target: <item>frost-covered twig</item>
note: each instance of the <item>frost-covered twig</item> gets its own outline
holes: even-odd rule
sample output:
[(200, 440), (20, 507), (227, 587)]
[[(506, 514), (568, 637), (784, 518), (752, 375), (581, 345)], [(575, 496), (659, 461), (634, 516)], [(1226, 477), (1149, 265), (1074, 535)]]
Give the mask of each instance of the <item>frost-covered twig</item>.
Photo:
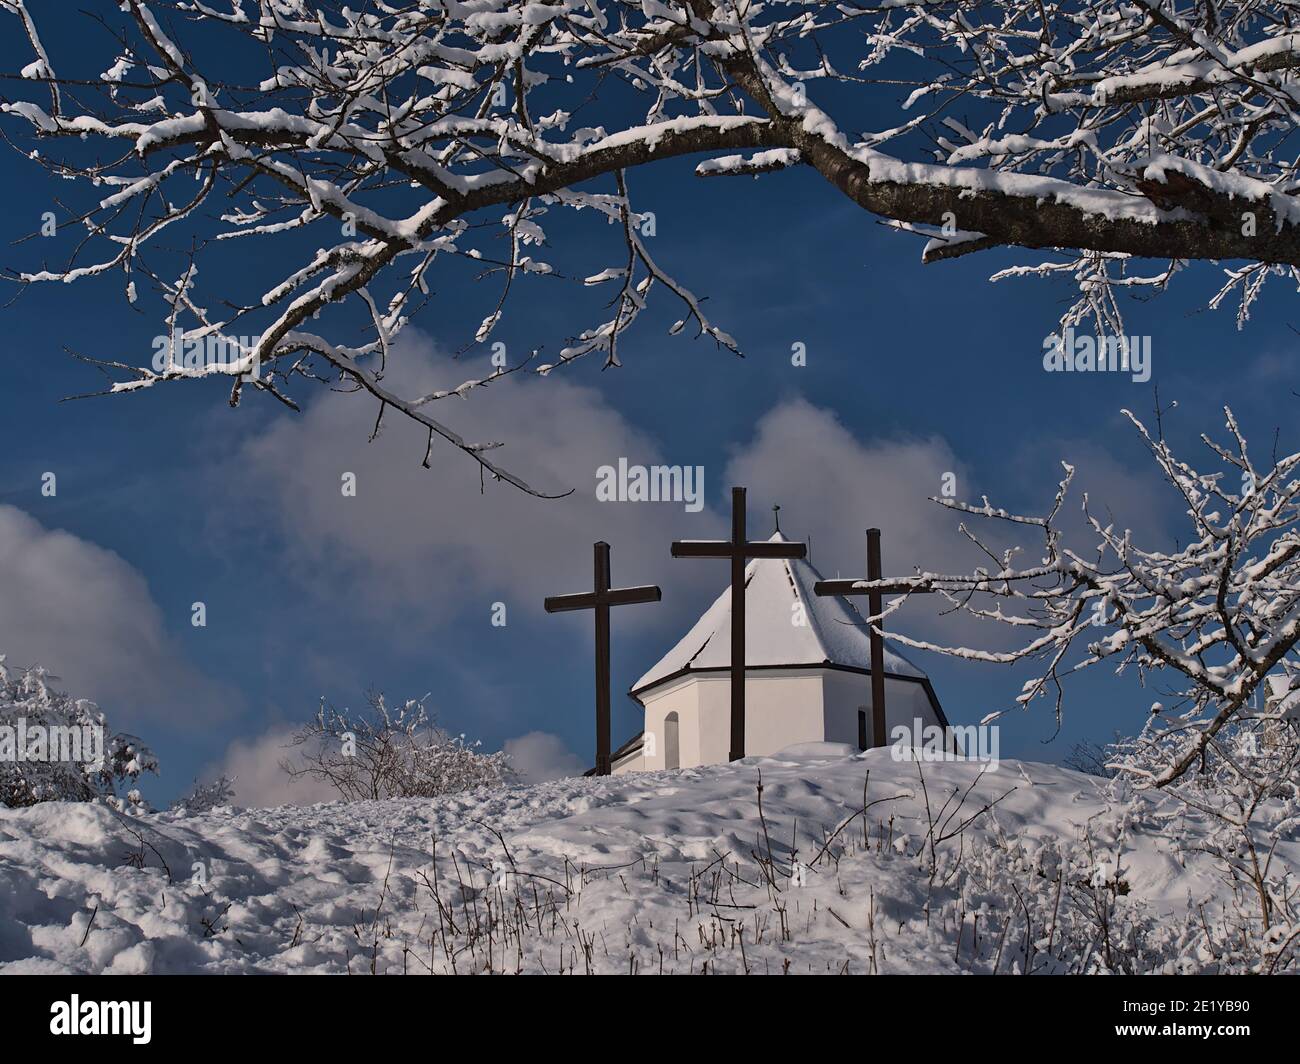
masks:
[[(215, 365), (142, 368), (138, 359), (96, 352), (121, 393), (226, 376), (234, 402), (250, 387), (293, 406), (292, 385), (336, 378), (428, 428), (428, 440), (457, 448), (493, 477), (540, 494), (482, 444), (419, 418), (417, 398), (377, 396), (395, 340), (451, 270), (469, 267), (480, 279), (505, 274), (488, 307), (449, 319), (467, 344), (487, 342), (510, 311), (510, 297), (525, 280), (622, 280), (613, 318), (585, 329), (542, 373), (596, 351), (617, 366), (619, 340), (656, 285), (683, 302), (699, 333), (732, 350), (737, 343), (703, 314), (703, 299), (649, 249), (621, 175), (655, 162), (696, 155), (699, 175), (768, 175), (795, 166), (811, 171), (860, 208), (926, 239), (924, 258), (936, 262), (998, 246), (1051, 251), (1054, 259), (998, 273), (1067, 276), (1081, 293), (1065, 319), (1093, 316), (1104, 331), (1122, 331), (1118, 292), (1163, 289), (1192, 260), (1236, 260), (1213, 303), (1237, 296), (1242, 322), (1268, 279), (1300, 280), (1300, 185), (1290, 144), (1300, 111), (1294, 96), (1300, 41), (1283, 0), (1202, 5), (1192, 0), (992, 0), (974, 7), (954, 0), (895, 0), (874, 6), (684, 0), (627, 4), (603, 0), (487, 0), (471, 5), (347, 5), (328, 0), (241, 0), (226, 7), (126, 0), (102, 19), (116, 39), (98, 77), (66, 78), (51, 29), (23, 0), (0, 0), (0, 18), (17, 26), (33, 60), (8, 76), (0, 111), (8, 139), (72, 196), (54, 212), (64, 249), (59, 264), (19, 267), (11, 278), (23, 286), (118, 276), (131, 303), (154, 287), (185, 342), (214, 339), (238, 354)], [(260, 291), (221, 271), (222, 287), (202, 299), (176, 287), (178, 244), (204, 260), (235, 239), (266, 264), (274, 280)], [(564, 220), (585, 211), (616, 223), (624, 244), (615, 262)], [(595, 261), (563, 275), (547, 258), (559, 243)], [(880, 128), (852, 131), (838, 115), (856, 97)], [(614, 106), (599, 90), (617, 82), (631, 93)], [(892, 114), (898, 84), (914, 90)]]

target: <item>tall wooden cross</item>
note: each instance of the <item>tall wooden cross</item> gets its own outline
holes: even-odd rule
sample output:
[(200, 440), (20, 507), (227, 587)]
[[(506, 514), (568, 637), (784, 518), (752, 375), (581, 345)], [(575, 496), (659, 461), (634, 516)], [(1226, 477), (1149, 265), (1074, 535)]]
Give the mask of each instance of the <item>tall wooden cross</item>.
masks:
[(752, 558), (802, 558), (806, 556), (806, 545), (798, 543), (758, 541), (752, 542), (746, 540), (746, 488), (732, 487), (732, 535), (730, 541), (679, 541), (672, 543), (671, 552), (674, 558), (725, 558), (731, 562), (731, 640), (730, 693), (731, 711), (729, 760), (739, 760), (745, 756), (745, 572), (747, 561)]
[[(881, 533), (878, 528), (867, 529), (867, 562), (868, 574), (866, 580), (844, 579), (816, 581), (814, 591), (817, 596), (843, 596), (868, 595), (869, 617), (878, 618), (883, 608), (882, 598), (883, 594), (929, 593), (933, 589), (913, 587), (907, 584), (882, 582)], [(873, 725), (873, 747), (887, 746), (887, 734), (885, 706), (884, 643), (882, 632), (883, 621), (878, 619), (869, 625), (870, 645), (870, 670)], [(869, 588), (859, 587), (863, 582), (870, 582), (874, 585)]]
[(545, 611), (550, 613), (589, 609), (595, 611), (596, 775), (611, 775), (610, 722), (611, 705), (610, 628), (610, 606), (661, 601), (661, 588), (653, 585), (614, 589), (610, 587), (611, 578), (610, 545), (602, 541), (593, 545), (594, 569), (593, 592), (547, 597), (544, 601)]

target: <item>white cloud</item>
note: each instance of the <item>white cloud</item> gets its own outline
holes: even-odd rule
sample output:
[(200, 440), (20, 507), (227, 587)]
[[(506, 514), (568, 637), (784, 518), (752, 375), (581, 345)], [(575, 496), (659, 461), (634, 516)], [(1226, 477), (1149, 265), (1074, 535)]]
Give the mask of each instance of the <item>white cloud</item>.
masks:
[[(544, 596), (588, 589), (591, 579), (591, 543), (600, 538), (612, 544), (615, 584), (663, 582), (674, 574), (667, 544), (674, 538), (713, 536), (723, 527), (712, 512), (686, 513), (681, 503), (600, 502), (595, 498), (596, 470), (625, 456), (633, 464), (692, 463), (687, 455), (664, 455), (658, 442), (628, 424), (598, 392), (555, 375), (543, 380), (521, 374), (503, 378), (463, 399), (448, 398), (429, 405), (430, 413), (475, 439), (505, 442), (493, 457), (535, 485), (575, 491), (557, 501), (533, 498), (508, 485), (481, 481), (477, 465), (467, 456), (435, 439), (430, 469), (421, 468), (427, 440), (424, 430), (390, 409), (379, 437), (367, 444), (377, 413), (376, 403), (356, 394), (320, 393), (298, 418), (279, 418), (246, 443), (234, 468), (250, 521), (271, 517), (290, 544), (285, 560), (299, 567), (302, 586), (318, 594), (338, 595), (386, 614), (402, 608), (404, 624), (447, 620), (459, 614), (481, 617), (486, 630), (493, 601), (505, 601), (508, 612), (541, 613)], [(404, 394), (418, 394), (491, 372), (483, 361), (456, 361), (435, 354), (427, 340), (407, 339), (391, 357), (387, 385)], [(620, 625), (655, 623), (649, 610), (623, 610)], [(343, 473), (356, 474), (356, 498), (341, 492)], [(706, 470), (706, 490), (720, 494), (713, 470)]]
[[(307, 777), (291, 778), (281, 767), (282, 762), (297, 760), (291, 742), (295, 729), (289, 725), (277, 725), (259, 736), (233, 740), (221, 760), (206, 770), (201, 778), (206, 781), (223, 775), (234, 779), (234, 804), (251, 808), (269, 808), (282, 805), (307, 805), (340, 800), (338, 793), (327, 783)], [(534, 731), (506, 741), (503, 748), (523, 783), (537, 783), (582, 774), (588, 766), (559, 737), (549, 733)]]
[(1135, 541), (1148, 549), (1173, 549), (1177, 516), (1184, 504), (1179, 496), (1163, 479), (1157, 467), (1133, 431), (1125, 424), (1125, 434), (1117, 439), (1123, 458), (1117, 457), (1093, 441), (1076, 438), (1039, 441), (1029, 453), (1022, 456), (1017, 467), (1025, 469), (1026, 479), (1037, 482), (1034, 512), (1046, 512), (1064, 472), (1059, 461), (1069, 462), (1076, 470), (1068, 506), (1060, 525), (1068, 532), (1068, 543), (1075, 549), (1086, 552), (1096, 545), (1096, 534), (1087, 526), (1082, 504), (1086, 491), (1090, 513), (1102, 523), (1134, 531)]
[(827, 575), (859, 576), (865, 571), (865, 529), (881, 527), (885, 569), (891, 574), (908, 574), (916, 564), (930, 570), (947, 565), (961, 542), (952, 532), (956, 521), (928, 498), (940, 494), (944, 473), (955, 473), (959, 498), (966, 492), (967, 469), (941, 437), (859, 440), (831, 412), (799, 399), (779, 404), (758, 421), (754, 439), (734, 455), (727, 468), (727, 482), (748, 485), (751, 511), (779, 502), (784, 532), (795, 538), (813, 535), (814, 562)]
[[(471, 438), (505, 442), (494, 457), (537, 486), (576, 489), (563, 500), (539, 500), (492, 481), (482, 486), (475, 463), (435, 439), (429, 470), (421, 467), (427, 441), (422, 429), (390, 410), (379, 438), (367, 444), (376, 416), (376, 404), (362, 395), (321, 392), (298, 418), (277, 418), (244, 444), (228, 475), (237, 476), (246, 518), (264, 531), (268, 520), (288, 542), (281, 560), (297, 569), (304, 593), (390, 618), (393, 640), (419, 640), (429, 628), (451, 622), (481, 623), (487, 636), (493, 602), (505, 602), (508, 618), (540, 618), (542, 597), (589, 587), (591, 541), (600, 538), (612, 543), (615, 584), (659, 582), (666, 590), (663, 607), (620, 610), (619, 629), (677, 634), (693, 605), (719, 591), (726, 579), (721, 567), (687, 566), (669, 559), (670, 540), (726, 535), (726, 518), (713, 508), (689, 515), (680, 504), (602, 503), (595, 498), (596, 470), (623, 457), (636, 464), (697, 464), (699, 455), (675, 453), (625, 420), (600, 392), (557, 374), (545, 380), (519, 373), (459, 398), (431, 403), (431, 412)], [(705, 468), (708, 502), (725, 505), (730, 484), (749, 487), (751, 535), (762, 537), (770, 526), (765, 508), (779, 501), (786, 533), (811, 540), (813, 561), (827, 577), (865, 574), (865, 528), (882, 528), (885, 573), (904, 576), (915, 569), (963, 572), (988, 561), (958, 530), (959, 516), (932, 503), (951, 473), (957, 499), (979, 499), (976, 474), (990, 479), (987, 489), (1001, 505), (1027, 498), (1031, 510), (1049, 503), (1057, 456), (1038, 441), (1033, 457), (973, 456), (966, 462), (941, 435), (859, 438), (833, 412), (800, 399), (779, 404), (758, 420), (752, 439), (735, 450), (726, 465)], [(458, 361), (439, 355), (428, 340), (410, 332), (390, 359), (387, 383), (402, 394), (420, 394), (490, 372), (482, 360)], [(941, 616), (940, 601), (917, 598), (899, 615), (894, 630), (939, 642), (1000, 648), (1011, 633), (962, 613)], [(1093, 498), (1108, 496), (1141, 509), (1146, 488), (1118, 464), (1091, 453), (1086, 468), (1101, 478)], [(343, 473), (356, 474), (357, 497), (340, 491)]]
[(29, 514), (12, 506), (0, 505), (0, 650), (12, 665), (42, 665), (60, 678), (60, 687), (101, 704), (114, 728), (164, 724), (190, 730), (228, 714), (232, 699), (187, 663), (167, 631), (162, 614), (141, 574), (115, 553), (64, 531), (46, 528)]
[(223, 775), (234, 779), (234, 804), (252, 808), (268, 808), (283, 805), (307, 805), (340, 800), (338, 793), (325, 782), (305, 777), (291, 778), (280, 767), (282, 761), (294, 759), (290, 743), (294, 730), (290, 725), (280, 725), (252, 738), (233, 740), (218, 765), (205, 773), (202, 779), (211, 780)]
[[(849, 431), (834, 413), (798, 398), (778, 405), (758, 420), (753, 440), (736, 452), (726, 470), (727, 482), (748, 486), (751, 527), (760, 528), (756, 514), (778, 502), (783, 532), (792, 539), (811, 540), (811, 561), (827, 577), (864, 577), (866, 572), (866, 528), (881, 528), (883, 568), (886, 576), (907, 576), (918, 568), (951, 572), (983, 561), (956, 530), (957, 518), (929, 500), (942, 493), (944, 474), (954, 473), (957, 498), (970, 496), (969, 468), (940, 436), (862, 440)], [(915, 637), (958, 639), (973, 634), (974, 622), (960, 617), (938, 618), (935, 604), (919, 599), (901, 612), (899, 629)]]
[[(291, 546), (285, 554), (306, 593), (335, 597), (402, 620), (393, 637), (409, 639), (427, 626), (480, 617), (487, 633), (493, 601), (505, 602), (509, 617), (541, 615), (541, 598), (590, 586), (590, 543), (599, 538), (612, 543), (615, 584), (659, 583), (666, 589), (663, 607), (620, 610), (620, 630), (654, 627), (669, 637), (688, 619), (684, 611), (722, 588), (726, 573), (670, 560), (671, 539), (725, 536), (727, 521), (713, 508), (689, 515), (680, 504), (604, 503), (595, 499), (596, 469), (624, 457), (634, 464), (697, 464), (697, 456), (673, 453), (626, 421), (599, 392), (556, 375), (544, 380), (518, 375), (502, 379), (462, 400), (443, 399), (431, 407), (435, 415), (476, 439), (503, 440), (496, 458), (535, 485), (575, 488), (564, 500), (539, 500), (489, 480), (482, 492), (476, 465), (465, 456), (435, 441), (431, 469), (421, 468), (427, 437), (419, 427), (389, 410), (382, 434), (369, 444), (376, 404), (356, 394), (321, 393), (299, 418), (278, 418), (245, 444), (235, 465), (249, 520), (275, 522)], [(749, 487), (751, 535), (765, 536), (770, 525), (763, 508), (780, 501), (786, 532), (813, 540), (813, 560), (826, 575), (859, 575), (865, 571), (865, 527), (882, 527), (886, 572), (905, 575), (915, 567), (951, 569), (980, 564), (984, 558), (956, 531), (956, 518), (931, 502), (946, 472), (956, 474), (958, 497), (970, 497), (968, 468), (940, 436), (860, 441), (829, 411), (797, 400), (778, 405), (758, 421), (754, 437), (724, 467), (705, 468), (707, 499), (725, 505), (732, 483)], [(444, 388), (489, 370), (482, 363), (448, 360), (421, 338), (406, 341), (390, 360), (389, 385), (405, 395)], [(969, 618), (934, 622), (935, 609), (909, 605), (904, 616), (916, 635), (942, 638), (969, 631)], [(345, 497), (339, 488), (344, 472), (356, 474), (357, 497)]]
[(506, 741), (502, 749), (510, 757), (512, 767), (525, 783), (537, 783), (561, 778), (581, 775), (589, 767), (555, 735), (537, 730)]
[[(986, 491), (996, 506), (1023, 507), (1028, 514), (1046, 513), (1054, 496), (1063, 458), (1075, 463), (1078, 470), (1068, 510), (1060, 523), (1078, 546), (1095, 543), (1094, 535), (1083, 527), (1080, 505), (1085, 490), (1095, 515), (1151, 537), (1143, 542), (1171, 544), (1157, 478), (1149, 461), (1130, 468), (1094, 444), (1070, 439), (1038, 440), (1011, 460), (997, 459), (995, 471), (978, 470), (989, 485), (975, 485), (976, 471), (940, 436), (861, 440), (848, 430), (834, 413), (799, 398), (776, 406), (758, 421), (753, 440), (735, 453), (726, 471), (727, 482), (748, 485), (752, 527), (759, 507), (780, 503), (783, 529), (791, 538), (812, 538), (812, 561), (825, 576), (861, 577), (866, 573), (866, 528), (881, 528), (884, 575), (906, 576), (918, 569), (953, 573), (968, 572), (989, 560), (957, 530), (962, 517), (929, 500), (942, 494), (944, 474), (954, 474), (954, 498), (978, 503)], [(996, 649), (1015, 643), (1012, 630), (959, 612), (940, 616), (949, 603), (929, 595), (909, 602), (890, 625), (897, 631), (936, 642)], [(1042, 541), (1008, 526), (967, 518), (968, 524), (998, 548), (1019, 542), (1030, 559), (1037, 558)]]

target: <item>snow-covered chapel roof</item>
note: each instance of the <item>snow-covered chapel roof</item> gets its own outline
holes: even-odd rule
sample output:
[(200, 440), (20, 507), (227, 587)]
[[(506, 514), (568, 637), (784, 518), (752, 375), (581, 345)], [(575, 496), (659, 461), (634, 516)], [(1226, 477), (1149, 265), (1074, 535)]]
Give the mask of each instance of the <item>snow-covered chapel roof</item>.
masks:
[[(864, 618), (845, 598), (815, 596), (814, 583), (823, 578), (810, 562), (803, 559), (753, 559), (746, 568), (746, 668), (832, 665), (870, 671), (870, 637)], [(730, 667), (731, 594), (729, 585), (680, 641), (631, 687), (633, 696), (678, 674), (724, 669)], [(886, 641), (884, 658), (886, 674), (922, 680), (926, 675)], [(795, 603), (801, 603), (806, 624), (797, 625)], [(788, 542), (778, 530), (770, 538), (769, 542)]]

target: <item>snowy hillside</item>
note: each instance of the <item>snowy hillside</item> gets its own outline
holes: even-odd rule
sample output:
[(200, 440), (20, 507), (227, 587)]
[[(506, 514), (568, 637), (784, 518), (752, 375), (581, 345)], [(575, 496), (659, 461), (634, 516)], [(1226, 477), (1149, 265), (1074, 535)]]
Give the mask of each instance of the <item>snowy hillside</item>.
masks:
[(481, 791), (458, 797), (187, 814), (121, 815), (102, 805), (53, 803), (0, 813), (0, 970), (8, 972), (411, 972), (443, 971), (610, 972), (928, 972), (1098, 969), (1127, 956), (1150, 968), (1198, 969), (1212, 961), (1187, 917), (1189, 897), (1209, 920), (1227, 891), (1211, 864), (1180, 867), (1155, 822), (1130, 814), (1116, 876), (1117, 815), (1107, 811), (1100, 780), (1053, 766), (1008, 762), (981, 777), (977, 764), (900, 764), (884, 750), (855, 755), (840, 747), (813, 747), (706, 768)]

